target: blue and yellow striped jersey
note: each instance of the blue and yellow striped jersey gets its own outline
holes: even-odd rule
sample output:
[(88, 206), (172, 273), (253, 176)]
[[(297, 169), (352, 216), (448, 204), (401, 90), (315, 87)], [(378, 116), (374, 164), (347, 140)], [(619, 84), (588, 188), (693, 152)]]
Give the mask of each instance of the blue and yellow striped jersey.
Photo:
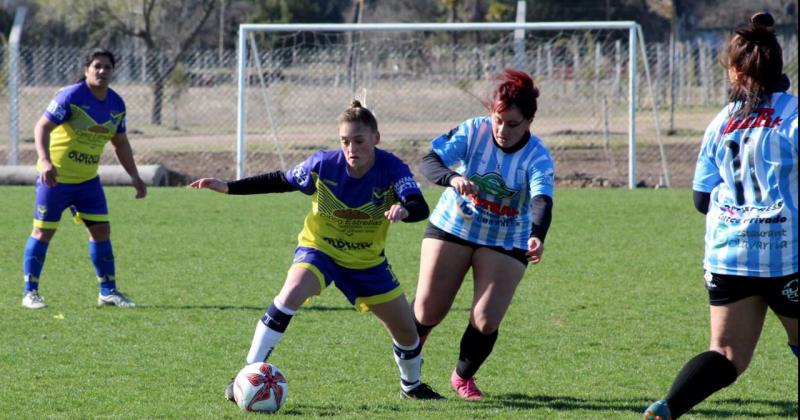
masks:
[(353, 178), (348, 173), (347, 164), (342, 151), (320, 151), (286, 173), (286, 178), (289, 183), (312, 198), (311, 210), (306, 217), (303, 230), (298, 236), (299, 245), (318, 249), (326, 253), (338, 264), (344, 267), (358, 269), (373, 267), (381, 263), (385, 258), (383, 254), (389, 223), (384, 214), (392, 205), (412, 195), (422, 195), (407, 165), (391, 153), (375, 148), (375, 164), (363, 177)]
[(44, 115), (52, 122), (59, 125), (50, 133), (50, 148), (51, 160), (57, 171), (57, 181), (63, 183), (79, 183), (94, 178), (97, 174), (100, 159), (105, 145), (115, 134), (126, 132), (125, 119), (125, 103), (117, 93), (110, 89), (105, 100), (101, 101), (94, 96), (85, 82), (81, 82), (65, 87), (59, 91), (49, 104)]
[(706, 217), (704, 269), (719, 274), (758, 277), (777, 277), (798, 273), (798, 98), (785, 92), (773, 93), (757, 112), (742, 119), (731, 116), (741, 104), (733, 103), (724, 108), (707, 128), (697, 161), (693, 184), (693, 190), (710, 193), (710, 207)]

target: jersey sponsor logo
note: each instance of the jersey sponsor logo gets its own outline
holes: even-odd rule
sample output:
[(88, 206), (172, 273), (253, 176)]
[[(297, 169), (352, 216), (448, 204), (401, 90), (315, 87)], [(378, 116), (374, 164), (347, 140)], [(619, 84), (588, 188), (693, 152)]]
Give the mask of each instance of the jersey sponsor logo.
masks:
[(395, 183), (395, 189), (398, 195), (402, 195), (406, 190), (413, 189), (418, 189), (418, 185), (412, 176), (408, 176), (402, 178)]
[(459, 213), (462, 218), (468, 221), (471, 221), (477, 211), (473, 204), (471, 200), (465, 200), (460, 196), (458, 196), (457, 201), (457, 208)]
[(110, 131), (108, 128), (101, 125), (95, 125), (87, 128), (87, 131), (94, 133), (103, 134), (109, 133)]
[(322, 239), (327, 243), (335, 248), (339, 250), (359, 250), (368, 249), (372, 246), (372, 242), (352, 242), (344, 240), (339, 238), (335, 238), (323, 237)]
[(783, 120), (779, 117), (772, 119), (775, 110), (770, 108), (758, 109), (758, 115), (749, 117), (742, 119), (730, 119), (724, 129), (723, 134), (728, 134), (736, 130), (763, 127), (773, 128), (779, 125)]
[(548, 168), (545, 173), (544, 184), (552, 186), (555, 182), (555, 178), (554, 169), (550, 168)]
[(303, 262), (308, 254), (308, 252), (306, 251), (302, 251), (296, 254), (293, 260), (293, 263), (298, 263)]
[(124, 116), (124, 111), (117, 112), (113, 111), (109, 112), (111, 123), (112, 121), (113, 125), (118, 126), (121, 124), (123, 116)]
[(519, 191), (508, 188), (503, 178), (499, 173), (491, 172), (483, 175), (474, 174), (469, 177), (469, 180), (476, 184), (481, 191), (491, 194), (501, 199), (513, 197)]
[(381, 189), (376, 187), (377, 188), (373, 188), (371, 199), (371, 202), (376, 206), (381, 206), (385, 201), (388, 190)]
[(73, 150), (68, 153), (68, 156), (72, 161), (83, 164), (98, 164), (100, 159), (100, 155), (93, 155), (85, 153), (79, 152)]
[(299, 184), (304, 184), (307, 182), (309, 174), (307, 170), (301, 164), (294, 167), (292, 171), (292, 175), (295, 181)]
[(359, 210), (351, 209), (340, 209), (334, 211), (333, 214), (335, 216), (343, 219), (354, 220), (363, 220), (370, 219), (370, 215), (366, 213)]
[(791, 279), (784, 287), (782, 293), (790, 302), (797, 303), (798, 301), (798, 279)]
[(51, 100), (47, 107), (47, 111), (54, 116), (59, 120), (63, 120), (66, 115), (66, 108), (64, 107), (55, 100)]
[(471, 194), (467, 196), (476, 207), (487, 210), (490, 213), (497, 216), (512, 217), (519, 215), (519, 210), (515, 208), (492, 201)]

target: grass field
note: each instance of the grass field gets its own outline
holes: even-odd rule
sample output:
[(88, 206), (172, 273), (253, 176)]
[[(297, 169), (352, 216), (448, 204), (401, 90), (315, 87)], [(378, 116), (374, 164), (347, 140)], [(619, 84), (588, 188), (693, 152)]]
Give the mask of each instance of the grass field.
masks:
[[(689, 190), (559, 190), (543, 263), (529, 268), (502, 327), (494, 353), (478, 373), (479, 384), (489, 397), (479, 404), (461, 401), (449, 390), (448, 379), (456, 360), (459, 337), (467, 321), (471, 285), (466, 283), (449, 317), (434, 331), (426, 345), (423, 379), (449, 398), (442, 402), (403, 401), (398, 396), (398, 378), (389, 339), (373, 316), (356, 314), (336, 289), (327, 290), (299, 312), (270, 360), (282, 369), (290, 384), (287, 404), (279, 414), (296, 418), (578, 418), (611, 419), (637, 418), (648, 403), (663, 396), (683, 362), (707, 347), (708, 311), (701, 270), (703, 218), (693, 210)], [(301, 194), (234, 197), (184, 189), (151, 189), (148, 199), (136, 201), (131, 188), (107, 188), (120, 288), (142, 306), (137, 309), (95, 308), (97, 292), (83, 229), (65, 218), (48, 254), (40, 289), (50, 308), (33, 312), (20, 307), (22, 247), (30, 230), (33, 187), (2, 187), (0, 294), (0, 418), (60, 419), (111, 418), (222, 419), (246, 416), (221, 396), (225, 384), (243, 363), (257, 319), (282, 284), (309, 201)], [(750, 370), (734, 385), (709, 399), (684, 418), (793, 419), (798, 418), (798, 366), (776, 317), (770, 316)], [(386, 253), (410, 297), (415, 288), (423, 223), (392, 225)], [(427, 191), (430, 204), (438, 197), (439, 189)]]

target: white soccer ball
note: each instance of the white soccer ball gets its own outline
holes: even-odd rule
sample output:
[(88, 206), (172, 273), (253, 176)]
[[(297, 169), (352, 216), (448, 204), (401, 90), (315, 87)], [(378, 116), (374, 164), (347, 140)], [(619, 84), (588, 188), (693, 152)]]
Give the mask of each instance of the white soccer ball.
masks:
[(266, 362), (260, 362), (245, 366), (237, 375), (234, 381), (234, 396), (237, 404), (243, 411), (260, 412), (276, 412), (281, 408), (287, 398), (287, 383), (281, 371), (275, 366)]

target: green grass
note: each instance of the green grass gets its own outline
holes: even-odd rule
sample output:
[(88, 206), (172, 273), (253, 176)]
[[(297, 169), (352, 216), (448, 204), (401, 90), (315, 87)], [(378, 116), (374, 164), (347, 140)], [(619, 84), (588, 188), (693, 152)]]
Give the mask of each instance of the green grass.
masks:
[[(708, 310), (701, 269), (703, 218), (692, 209), (689, 190), (558, 190), (552, 226), (542, 264), (529, 268), (503, 324), (494, 353), (478, 373), (479, 384), (490, 397), (481, 403), (460, 402), (449, 389), (448, 380), (456, 359), (459, 339), (467, 320), (471, 285), (468, 279), (448, 318), (433, 332), (426, 346), (423, 379), (449, 398), (443, 402), (420, 402), (399, 400), (397, 373), (388, 336), (373, 316), (356, 314), (336, 288), (326, 291), (299, 312), (271, 359), (289, 379), (288, 402), (280, 414), (293, 417), (372, 418), (635, 418), (649, 402), (664, 395), (682, 364), (708, 345)], [(21, 255), (32, 217), (33, 187), (2, 187), (0, 193), (3, 208), (0, 279), (0, 418), (187, 418), (241, 418), (246, 416), (221, 396), (225, 384), (243, 363), (256, 321), (281, 286), (309, 201), (302, 193), (236, 197), (183, 189), (151, 189), (147, 200), (134, 200), (131, 188), (107, 188), (120, 288), (143, 307), (133, 310), (95, 307), (96, 287), (83, 229), (65, 218), (49, 250), (40, 288), (50, 307), (36, 312), (21, 307)], [(788, 349), (781, 325), (770, 315), (750, 369), (733, 386), (713, 396), (684, 418), (797, 418), (797, 360)], [(415, 287), (423, 223), (392, 225), (386, 253), (410, 297)], [(428, 191), (429, 202), (434, 203), (439, 189)]]

